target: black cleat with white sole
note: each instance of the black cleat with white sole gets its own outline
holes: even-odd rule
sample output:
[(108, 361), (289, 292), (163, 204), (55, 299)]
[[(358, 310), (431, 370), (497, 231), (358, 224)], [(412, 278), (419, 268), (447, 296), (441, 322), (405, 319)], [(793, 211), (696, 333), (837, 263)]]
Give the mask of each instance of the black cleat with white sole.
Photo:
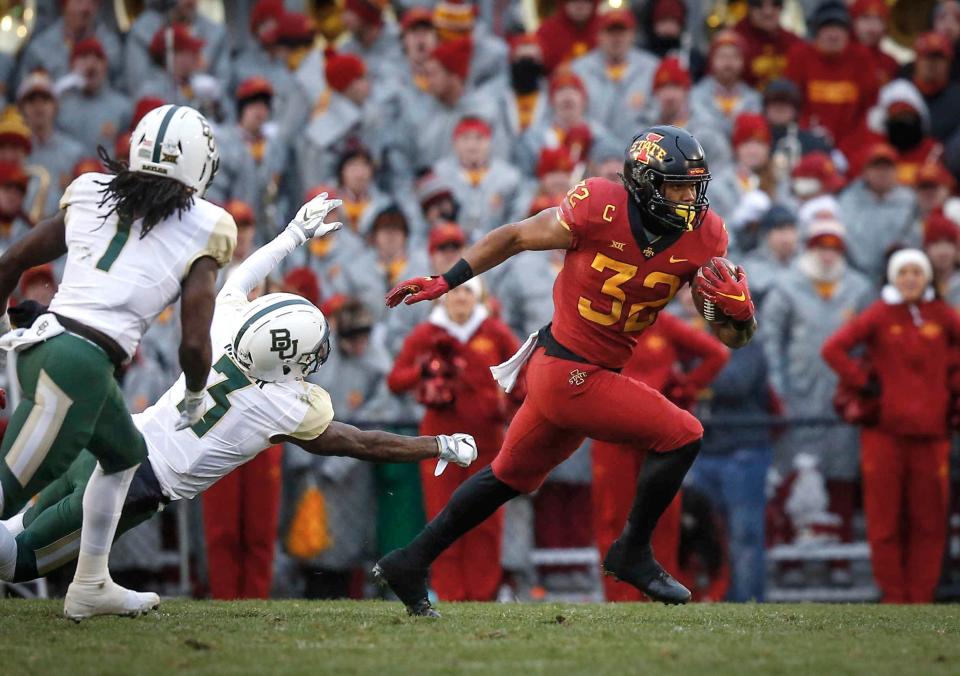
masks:
[(603, 572), (637, 588), (652, 600), (674, 605), (687, 603), (691, 598), (691, 592), (683, 585), (666, 572), (656, 560), (649, 545), (636, 556), (628, 557), (627, 548), (617, 539), (611, 546), (603, 562)]
[(378, 561), (372, 570), (375, 580), (382, 586), (388, 587), (404, 604), (409, 615), (414, 616), (437, 618), (442, 617), (432, 606), (428, 598), (427, 585), (427, 569), (414, 567), (407, 565), (401, 548), (388, 554)]

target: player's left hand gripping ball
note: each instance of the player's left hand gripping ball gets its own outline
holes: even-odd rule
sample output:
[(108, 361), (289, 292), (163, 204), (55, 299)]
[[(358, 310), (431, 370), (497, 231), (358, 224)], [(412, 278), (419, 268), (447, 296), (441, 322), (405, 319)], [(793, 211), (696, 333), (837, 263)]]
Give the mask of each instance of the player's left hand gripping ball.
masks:
[(457, 433), (451, 436), (442, 435), (436, 436), (439, 449), (439, 459), (435, 471), (435, 476), (441, 475), (448, 463), (452, 462), (462, 467), (467, 467), (477, 459), (477, 445), (475, 440), (471, 435), (463, 433)]
[(449, 285), (443, 276), (434, 276), (432, 277), (421, 277), (405, 280), (394, 287), (386, 296), (386, 306), (392, 308), (398, 306), (402, 300), (407, 306), (422, 301), (436, 299), (449, 291)]
[(712, 265), (703, 266), (697, 274), (701, 277), (700, 290), (704, 297), (715, 304), (726, 316), (738, 321), (748, 321), (754, 317), (755, 309), (748, 286), (746, 273), (741, 266), (737, 266), (733, 274), (723, 260), (715, 258), (711, 260)]

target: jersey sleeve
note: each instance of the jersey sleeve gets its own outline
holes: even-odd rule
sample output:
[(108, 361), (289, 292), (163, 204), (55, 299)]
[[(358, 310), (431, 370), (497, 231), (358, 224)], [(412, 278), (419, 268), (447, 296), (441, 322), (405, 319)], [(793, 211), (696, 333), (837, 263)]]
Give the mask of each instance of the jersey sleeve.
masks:
[(78, 191), (78, 184), (85, 181), (85, 175), (81, 175), (73, 180), (70, 184), (64, 191), (59, 202), (59, 209), (66, 209), (70, 206)]
[(591, 192), (596, 190), (592, 178), (578, 183), (570, 189), (561, 202), (557, 212), (557, 218), (561, 225), (572, 232), (573, 239), (570, 249), (576, 249), (580, 243), (588, 239), (590, 235), (590, 224)]
[(233, 218), (228, 212), (221, 210), (220, 216), (212, 229), (204, 246), (189, 259), (182, 274), (185, 278), (195, 262), (202, 257), (212, 257), (217, 263), (218, 267), (223, 268), (231, 261), (237, 242), (237, 227)]
[(321, 387), (311, 384), (307, 393), (308, 399), (308, 409), (298, 428), (288, 436), (304, 441), (308, 441), (316, 438), (322, 434), (333, 420), (334, 412), (329, 394)]

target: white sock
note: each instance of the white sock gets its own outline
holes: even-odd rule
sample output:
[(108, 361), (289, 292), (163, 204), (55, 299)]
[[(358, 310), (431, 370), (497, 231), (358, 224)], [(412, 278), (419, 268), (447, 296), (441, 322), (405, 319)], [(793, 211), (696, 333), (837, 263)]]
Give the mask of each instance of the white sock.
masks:
[(98, 463), (86, 486), (82, 504), (83, 514), (80, 549), (74, 581), (81, 584), (99, 584), (109, 579), (108, 564), (109, 553), (129, 486), (136, 470), (137, 466), (109, 475), (105, 474), (100, 464)]
[(12, 581), (14, 577), (15, 573), (17, 558), (17, 546), (15, 536), (2, 525), (0, 525), (0, 581)]
[(5, 521), (0, 521), (0, 526), (3, 526), (15, 537), (25, 530), (23, 525), (23, 521), (26, 511), (21, 511), (21, 512)]

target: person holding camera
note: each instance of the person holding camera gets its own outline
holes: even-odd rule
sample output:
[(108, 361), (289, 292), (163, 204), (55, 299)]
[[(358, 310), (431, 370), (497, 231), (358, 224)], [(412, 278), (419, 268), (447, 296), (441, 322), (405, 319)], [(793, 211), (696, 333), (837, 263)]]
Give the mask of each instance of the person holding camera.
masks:
[[(473, 434), (478, 446), (477, 470), (492, 462), (501, 445), (511, 403), (492, 377), (489, 368), (509, 359), (519, 347), (519, 343), (505, 324), (491, 315), (483, 303), (483, 288), (479, 278), (473, 278), (450, 292), (433, 307), (426, 321), (416, 326), (406, 338), (388, 377), (388, 385), (395, 394), (413, 390), (416, 400), (426, 408), (420, 427), (420, 434), (438, 434), (445, 429)], [(441, 600), (494, 600), (501, 580), (500, 552), (503, 517), (499, 510), (495, 515), (460, 539), (440, 556), (433, 567), (432, 585)], [(429, 520), (439, 513), (458, 486), (477, 471), (450, 466), (441, 476), (434, 476), (434, 465), (421, 464), (421, 471), (426, 515)], [(516, 389), (509, 397), (517, 397)]]
[[(960, 343), (960, 316), (934, 293), (932, 266), (923, 251), (905, 248), (891, 255), (887, 269), (887, 283), (880, 299), (830, 337), (822, 347), (822, 356), (841, 379), (835, 401), (847, 421), (861, 423), (862, 469), (865, 513), (874, 575), (884, 603), (932, 603), (939, 576), (947, 533), (950, 432)], [(861, 358), (850, 355), (859, 345), (867, 348)]]

